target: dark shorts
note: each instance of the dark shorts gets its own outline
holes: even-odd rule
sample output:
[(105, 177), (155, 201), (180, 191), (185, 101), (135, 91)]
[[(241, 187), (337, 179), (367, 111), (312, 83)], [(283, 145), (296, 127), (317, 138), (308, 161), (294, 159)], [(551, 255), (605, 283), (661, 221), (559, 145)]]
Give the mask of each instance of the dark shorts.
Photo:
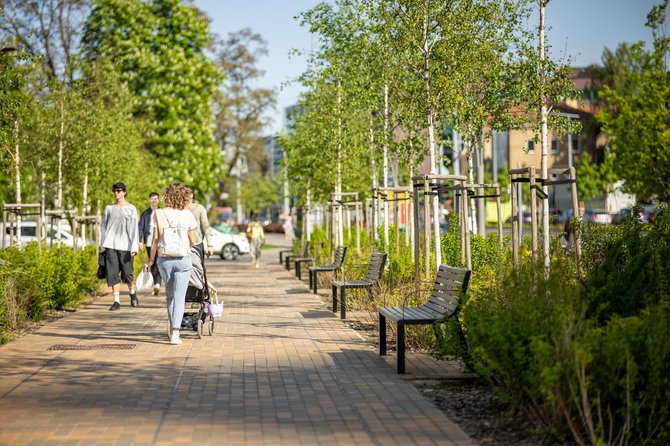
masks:
[[(112, 286), (120, 283), (121, 282), (128, 284), (132, 283), (134, 278), (133, 261), (130, 251), (122, 251), (107, 248), (104, 252), (106, 261), (107, 281), (108, 286)], [(119, 281), (119, 273), (121, 273), (121, 278)]]

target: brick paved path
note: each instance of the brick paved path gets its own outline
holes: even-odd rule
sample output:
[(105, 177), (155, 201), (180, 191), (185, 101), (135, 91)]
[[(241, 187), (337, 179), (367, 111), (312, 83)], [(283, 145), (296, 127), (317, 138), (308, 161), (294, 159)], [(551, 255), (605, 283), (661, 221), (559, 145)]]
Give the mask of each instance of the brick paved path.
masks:
[[(276, 263), (276, 253), (266, 251), (262, 269), (251, 269), (246, 256), (233, 263), (212, 258), (207, 264), (209, 275), (223, 293), (226, 307), (214, 336), (196, 340), (195, 333), (185, 332), (182, 346), (169, 346), (165, 333), (166, 317), (162, 298), (140, 294), (141, 308), (130, 308), (125, 294), (120, 312), (109, 312), (110, 294), (86, 307), (0, 348), (0, 444), (5, 445), (202, 445), (206, 444), (255, 445), (471, 445), (471, 440), (433, 405), (425, 399), (352, 330), (335, 317), (303, 285)], [(52, 351), (47, 349), (55, 344), (136, 344), (131, 350)]]

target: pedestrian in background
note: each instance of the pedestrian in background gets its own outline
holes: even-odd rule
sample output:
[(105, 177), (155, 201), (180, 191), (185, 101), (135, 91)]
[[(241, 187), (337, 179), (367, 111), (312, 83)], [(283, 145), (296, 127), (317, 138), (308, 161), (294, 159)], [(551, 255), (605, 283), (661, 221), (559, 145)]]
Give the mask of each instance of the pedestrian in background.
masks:
[[(198, 250), (202, 260), (204, 261), (204, 255), (206, 251), (208, 256), (213, 254), (213, 247), (211, 243), (212, 238), (207, 215), (205, 207), (198, 203), (195, 196), (195, 191), (192, 186), (186, 185), (185, 187), (190, 191), (190, 202), (185, 208), (191, 211), (198, 225), (198, 227), (194, 229), (194, 247)], [(207, 239), (207, 248), (205, 252), (204, 240)]]
[(588, 221), (584, 217), (586, 209), (584, 201), (580, 201), (578, 204), (578, 214), (573, 218), (568, 218), (565, 224), (564, 229), (566, 243), (565, 248), (566, 253), (569, 253), (575, 245), (577, 240), (577, 230), (585, 231)]
[(107, 285), (112, 287), (114, 301), (109, 310), (120, 310), (120, 281), (128, 286), (131, 306), (136, 308), (139, 304), (133, 284), (133, 260), (138, 251), (139, 246), (137, 209), (126, 200), (127, 189), (125, 183), (117, 182), (112, 186), (115, 202), (105, 207), (101, 232), (101, 248), (105, 257), (107, 277), (106, 275)]
[(190, 192), (183, 183), (172, 183), (166, 189), (162, 198), (165, 207), (154, 211), (154, 234), (149, 262), (143, 266), (148, 271), (153, 263), (157, 263), (161, 275), (165, 282), (166, 304), (171, 331), (170, 343), (176, 345), (181, 344), (180, 331), (185, 305), (185, 296), (189, 281), (192, 265), (190, 253), (194, 240), (194, 230), (198, 225), (190, 211), (184, 208), (191, 202)]
[(251, 250), (251, 262), (258, 269), (260, 266), (261, 248), (265, 241), (265, 236), (263, 228), (259, 221), (259, 217), (256, 213), (252, 218), (252, 222), (247, 226), (246, 231), (247, 235), (250, 240)]
[(286, 240), (293, 240), (294, 236), (293, 218), (292, 217), (291, 213), (290, 212), (286, 214), (283, 214), (281, 218), (283, 219), (283, 224), (282, 226), (284, 230)]
[[(156, 210), (160, 209), (159, 202), (159, 195), (156, 191), (149, 194), (149, 201), (150, 207), (144, 211), (140, 216), (138, 228), (139, 228), (140, 245), (139, 247), (140, 251), (144, 251), (146, 247), (147, 255), (150, 256), (154, 229), (153, 221), (153, 217)], [(153, 289), (153, 295), (158, 295), (160, 290), (161, 276), (156, 261), (151, 266), (150, 271), (152, 275), (154, 284)]]

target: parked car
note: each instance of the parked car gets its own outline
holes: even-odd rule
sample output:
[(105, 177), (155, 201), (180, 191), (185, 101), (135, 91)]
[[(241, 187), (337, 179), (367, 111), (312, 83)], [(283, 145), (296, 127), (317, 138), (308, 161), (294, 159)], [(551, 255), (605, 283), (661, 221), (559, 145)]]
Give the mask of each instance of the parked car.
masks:
[[(651, 205), (642, 205), (633, 209), (637, 209), (638, 215), (642, 223), (653, 223), (654, 219), (654, 215), (657, 208), (657, 206)], [(630, 216), (632, 212), (632, 208), (624, 208), (612, 216), (612, 224), (618, 225), (622, 223), (626, 217)]]
[(212, 235), (212, 239), (207, 242), (212, 245), (215, 254), (218, 254), (223, 260), (235, 260), (240, 254), (246, 254), (250, 252), (250, 245), (245, 235), (234, 233), (224, 233), (212, 227), (210, 227)]
[[(58, 230), (57, 225), (51, 224), (47, 224), (47, 233), (46, 240), (42, 241), (48, 245), (61, 243), (69, 247), (73, 247), (75, 238), (69, 230), (69, 226), (60, 228), (60, 239), (57, 238)], [(37, 225), (35, 221), (23, 221), (21, 224), (21, 240), (20, 245), (23, 246), (31, 242), (36, 242), (37, 238), (36, 234), (37, 230)], [(77, 237), (77, 246), (81, 247), (95, 244), (95, 242), (86, 238)], [(15, 230), (8, 225), (7, 224), (5, 232), (5, 245), (8, 246), (10, 239), (10, 234)]]
[(611, 224), (612, 219), (612, 215), (607, 212), (608, 211), (602, 210), (593, 210), (587, 209), (585, 212), (585, 220), (589, 223), (606, 224)]

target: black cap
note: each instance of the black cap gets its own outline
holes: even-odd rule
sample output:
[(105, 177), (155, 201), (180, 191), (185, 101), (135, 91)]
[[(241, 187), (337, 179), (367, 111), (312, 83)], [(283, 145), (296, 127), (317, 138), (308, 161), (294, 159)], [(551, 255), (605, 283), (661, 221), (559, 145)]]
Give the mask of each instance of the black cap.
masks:
[(126, 190), (126, 185), (122, 182), (117, 182), (112, 186), (112, 190), (119, 189), (123, 189), (125, 192)]

